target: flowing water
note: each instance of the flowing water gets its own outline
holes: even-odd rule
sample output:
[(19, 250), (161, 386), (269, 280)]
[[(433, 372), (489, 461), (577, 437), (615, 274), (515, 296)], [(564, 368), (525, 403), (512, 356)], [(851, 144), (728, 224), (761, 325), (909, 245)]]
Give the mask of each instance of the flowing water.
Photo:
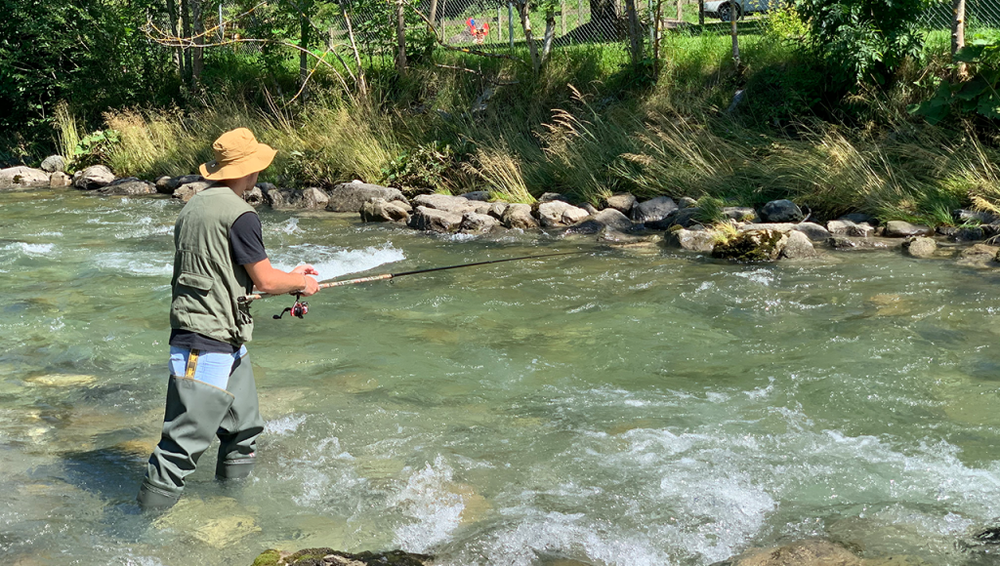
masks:
[(352, 551), (395, 548), (435, 554), (444, 565), (707, 565), (751, 548), (817, 536), (842, 541), (869, 558), (908, 555), (936, 565), (988, 564), (994, 556), (955, 543), (1000, 518), (1000, 375), (998, 274), (961, 269), (949, 261), (915, 261), (893, 253), (835, 254), (809, 262), (734, 266), (659, 247), (616, 249), (587, 239), (523, 234), (476, 238), (431, 236), (336, 215), (262, 212), (265, 242), (276, 265), (314, 262), (324, 279), (351, 273), (393, 272), (536, 253), (583, 250), (585, 254), (448, 271), (320, 292), (305, 320), (272, 319), (291, 299), (273, 298), (254, 303), (257, 327), (250, 349), (266, 424), (254, 477), (240, 487), (213, 481), (215, 454), (206, 452), (179, 505), (161, 517), (140, 514), (133, 502), (149, 452), (158, 437), (165, 393), (172, 224), (181, 205), (168, 199), (108, 199), (65, 191), (0, 193), (0, 553), (6, 564), (248, 565), (262, 549), (326, 546)]

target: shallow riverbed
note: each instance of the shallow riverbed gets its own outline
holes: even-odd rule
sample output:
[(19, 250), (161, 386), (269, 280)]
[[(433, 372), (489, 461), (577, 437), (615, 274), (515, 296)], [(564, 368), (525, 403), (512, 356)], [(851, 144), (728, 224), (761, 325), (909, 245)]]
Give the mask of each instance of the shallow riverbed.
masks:
[(302, 260), (316, 264), (323, 277), (401, 271), (537, 253), (583, 250), (586, 254), (411, 276), (395, 281), (327, 290), (309, 299), (311, 313), (303, 320), (270, 318), (292, 301), (278, 297), (254, 303), (257, 326), (250, 350), (267, 425), (254, 477), (240, 488), (214, 482), (214, 452), (206, 453), (179, 507), (159, 518), (140, 515), (133, 501), (148, 453), (157, 439), (165, 390), (172, 224), (181, 205), (168, 199), (108, 199), (63, 191), (0, 193), (0, 553), (8, 564), (248, 565), (262, 549), (328, 546), (351, 551), (393, 548), (436, 554), (444, 565), (540, 564), (707, 565), (747, 549), (818, 535), (849, 543), (869, 557), (910, 554), (935, 565), (987, 564), (954, 542), (1000, 518), (1000, 350), (997, 346), (1000, 274), (963, 269), (948, 261), (913, 260), (891, 252), (836, 254), (804, 263), (729, 265), (665, 248), (613, 249), (589, 238), (565, 239), (535, 233), (477, 238), (431, 236), (328, 214), (293, 215), (260, 211), (272, 261), (287, 268)]

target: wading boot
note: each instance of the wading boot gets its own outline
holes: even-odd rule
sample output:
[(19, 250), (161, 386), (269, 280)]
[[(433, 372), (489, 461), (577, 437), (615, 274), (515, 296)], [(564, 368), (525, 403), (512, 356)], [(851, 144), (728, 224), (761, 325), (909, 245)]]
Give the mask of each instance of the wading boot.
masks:
[(233, 397), (233, 402), (218, 429), (217, 435), (221, 442), (216, 469), (216, 479), (222, 480), (246, 478), (254, 467), (256, 439), (263, 432), (264, 422), (260, 415), (254, 376), (249, 358), (247, 353), (235, 362), (226, 388)]
[(137, 499), (142, 509), (164, 508), (173, 505), (179, 498), (184, 486), (184, 478), (195, 470), (197, 461), (210, 444), (233, 405), (234, 396), (229, 392), (190, 378), (171, 376), (168, 383), (165, 415), (160, 441), (147, 463), (147, 473), (139, 492)]

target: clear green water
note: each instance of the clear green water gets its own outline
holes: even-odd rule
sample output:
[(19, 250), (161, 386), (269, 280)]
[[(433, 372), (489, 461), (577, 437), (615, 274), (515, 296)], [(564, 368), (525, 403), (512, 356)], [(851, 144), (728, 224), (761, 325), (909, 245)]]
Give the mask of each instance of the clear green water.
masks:
[(450, 271), (322, 292), (312, 299), (306, 320), (271, 320), (289, 301), (278, 298), (256, 303), (257, 329), (250, 348), (267, 425), (254, 478), (239, 489), (213, 481), (214, 453), (207, 453), (176, 510), (157, 519), (141, 515), (132, 503), (149, 449), (157, 439), (165, 390), (171, 229), (180, 205), (169, 200), (106, 199), (70, 192), (0, 193), (0, 555), (14, 564), (248, 564), (262, 549), (328, 546), (355, 551), (396, 547), (437, 554), (444, 565), (533, 565), (568, 559), (596, 565), (707, 565), (749, 548), (819, 535), (851, 543), (871, 557), (910, 554), (933, 564), (986, 564), (982, 555), (962, 550), (954, 542), (1000, 517), (1000, 427), (997, 274), (960, 269), (950, 262), (913, 261), (891, 253), (839, 255), (808, 263), (755, 266), (721, 264), (666, 249), (617, 250), (583, 239), (521, 234), (494, 238), (441, 238), (325, 214), (292, 216), (262, 210), (266, 242), (276, 263), (314, 262), (325, 278), (353, 272), (392, 272), (550, 251), (586, 250), (589, 254)]

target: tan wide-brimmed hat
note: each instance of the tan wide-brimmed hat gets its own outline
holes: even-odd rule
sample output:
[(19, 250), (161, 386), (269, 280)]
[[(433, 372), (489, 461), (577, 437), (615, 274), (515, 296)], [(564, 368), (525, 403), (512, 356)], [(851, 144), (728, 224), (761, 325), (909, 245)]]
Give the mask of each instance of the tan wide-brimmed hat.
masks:
[(213, 144), (215, 159), (200, 166), (200, 171), (203, 177), (209, 180), (239, 179), (255, 172), (260, 172), (269, 166), (276, 154), (277, 150), (258, 142), (251, 131), (246, 128), (238, 128), (222, 134)]

